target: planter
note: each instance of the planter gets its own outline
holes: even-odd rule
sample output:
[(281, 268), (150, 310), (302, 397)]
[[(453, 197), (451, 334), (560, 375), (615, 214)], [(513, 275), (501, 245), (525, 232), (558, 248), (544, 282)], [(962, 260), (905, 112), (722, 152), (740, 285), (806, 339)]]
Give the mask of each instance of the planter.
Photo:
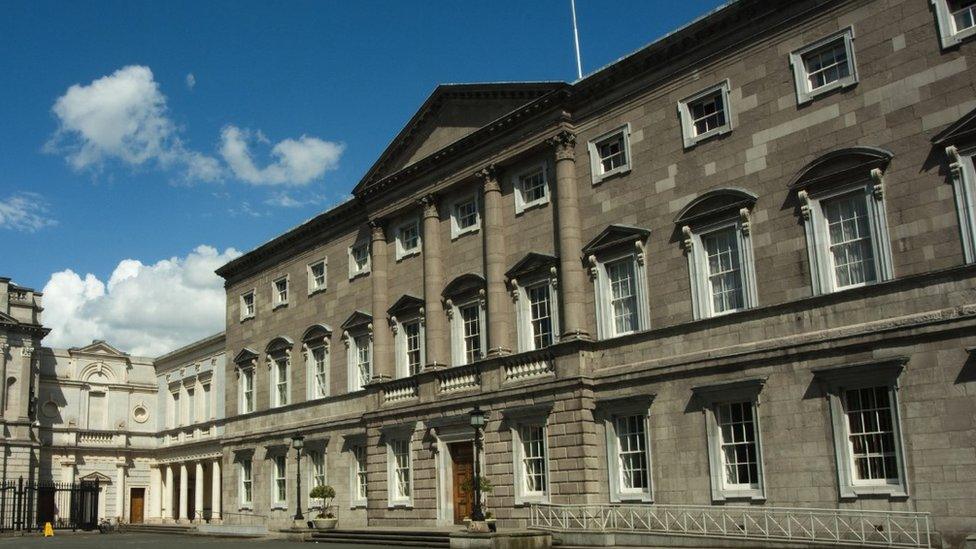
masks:
[(333, 530), (336, 528), (338, 520), (337, 518), (313, 518), (312, 522), (315, 528), (319, 530)]

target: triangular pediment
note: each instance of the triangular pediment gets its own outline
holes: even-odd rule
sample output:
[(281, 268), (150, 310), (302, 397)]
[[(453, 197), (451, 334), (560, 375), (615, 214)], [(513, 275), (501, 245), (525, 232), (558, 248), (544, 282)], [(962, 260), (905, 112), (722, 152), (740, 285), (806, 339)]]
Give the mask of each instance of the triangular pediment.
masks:
[(646, 239), (650, 232), (648, 229), (626, 225), (610, 225), (605, 229), (585, 246), (582, 251), (585, 256), (625, 245), (631, 245), (636, 241), (642, 241)]
[(0, 312), (0, 323), (11, 324), (19, 324), (19, 321), (13, 317), (5, 313)]
[(245, 347), (234, 356), (233, 361), (236, 364), (245, 364), (250, 362), (258, 358), (258, 353), (250, 348)]
[(528, 274), (537, 273), (544, 271), (558, 264), (558, 260), (555, 256), (534, 252), (529, 252), (510, 269), (506, 273), (507, 279), (518, 279)]
[(356, 310), (346, 319), (340, 327), (344, 331), (365, 326), (372, 323), (372, 316), (364, 311)]
[(973, 109), (958, 120), (940, 132), (931, 139), (934, 145), (950, 145), (959, 143), (976, 141), (976, 109)]
[(354, 195), (372, 182), (412, 164), (471, 134), (490, 123), (544, 95), (566, 85), (558, 82), (526, 82), (522, 83), (449, 84), (438, 86), (394, 139), (354, 190)]
[(104, 474), (96, 471), (91, 473), (90, 473), (83, 476), (78, 479), (82, 482), (97, 482), (100, 484), (111, 484), (111, 478)]
[(74, 354), (83, 354), (124, 358), (128, 357), (128, 354), (116, 348), (110, 344), (102, 340), (94, 340), (91, 344), (81, 347), (71, 348), (69, 351)]
[(408, 294), (404, 294), (387, 310), (389, 316), (396, 316), (405, 312), (414, 312), (424, 307), (424, 300), (418, 297)]

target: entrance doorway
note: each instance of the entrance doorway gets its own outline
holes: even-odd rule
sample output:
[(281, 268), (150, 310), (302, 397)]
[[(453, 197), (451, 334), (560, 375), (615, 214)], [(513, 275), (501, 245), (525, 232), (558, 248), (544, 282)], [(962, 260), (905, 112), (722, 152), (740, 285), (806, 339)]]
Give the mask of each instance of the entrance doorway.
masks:
[(470, 517), (473, 510), (473, 494), (470, 490), (473, 477), (473, 444), (469, 441), (451, 444), (449, 447), (452, 463), (453, 507), (455, 524), (463, 524), (464, 518)]
[(132, 488), (130, 492), (130, 515), (129, 520), (130, 524), (136, 524), (143, 523), (144, 519), (145, 488)]

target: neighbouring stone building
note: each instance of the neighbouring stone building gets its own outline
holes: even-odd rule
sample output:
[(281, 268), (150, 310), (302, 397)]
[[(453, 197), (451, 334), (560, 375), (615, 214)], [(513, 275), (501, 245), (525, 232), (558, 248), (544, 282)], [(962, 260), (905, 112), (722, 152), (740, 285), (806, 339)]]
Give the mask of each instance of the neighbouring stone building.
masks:
[[(973, 149), (976, 139), (973, 3), (950, 0), (738, 0), (574, 83), (531, 82), (439, 86), (354, 188), (354, 197), (220, 268), (227, 290), (223, 511), (267, 516), (272, 525), (287, 525), (309, 486), (327, 481), (337, 489), (341, 526), (450, 525), (468, 513), (471, 499), (459, 486), (472, 467), (470, 408), (489, 410), (484, 459), (493, 490), (487, 504), (502, 526), (525, 525), (532, 505), (617, 502), (930, 511), (938, 540), (955, 546), (976, 527), (976, 289)], [(305, 435), (301, 494), (296, 494), (294, 435)]]

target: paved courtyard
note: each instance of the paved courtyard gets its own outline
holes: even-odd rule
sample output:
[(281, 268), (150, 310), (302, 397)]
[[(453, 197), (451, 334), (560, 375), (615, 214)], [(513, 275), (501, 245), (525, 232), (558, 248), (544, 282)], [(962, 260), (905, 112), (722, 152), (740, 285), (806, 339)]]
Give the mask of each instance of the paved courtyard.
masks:
[[(117, 549), (156, 549), (174, 547), (185, 549), (207, 548), (212, 549), (229, 549), (233, 547), (244, 547), (258, 549), (286, 549), (309, 548), (311, 544), (284, 540), (220, 538), (197, 536), (187, 536), (159, 534), (87, 534), (56, 533), (53, 538), (45, 538), (38, 536), (20, 536), (0, 537), (0, 548), (43, 547), (52, 547), (78, 549), (94, 548), (103, 549), (107, 546)], [(382, 546), (374, 545), (329, 543), (320, 546), (338, 549), (378, 549)]]

